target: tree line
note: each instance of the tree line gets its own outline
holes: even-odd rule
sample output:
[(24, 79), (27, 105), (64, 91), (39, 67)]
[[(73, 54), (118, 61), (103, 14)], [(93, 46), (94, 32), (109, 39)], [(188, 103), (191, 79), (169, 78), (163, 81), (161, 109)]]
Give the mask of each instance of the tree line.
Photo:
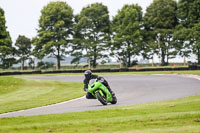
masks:
[[(13, 47), (11, 38), (7, 29), (3, 8), (0, 8), (0, 68), (7, 68), (20, 61), (23, 69), (24, 61), (30, 58), (30, 56), (34, 56), (40, 59), (47, 57), (55, 57), (57, 61), (56, 68), (60, 70), (60, 62), (67, 54), (75, 57), (71, 63), (79, 63), (80, 59), (84, 57), (88, 58), (92, 66), (96, 68), (98, 60), (107, 60), (111, 55), (123, 61), (124, 65), (130, 67), (134, 62), (136, 56), (141, 55), (146, 59), (153, 59), (153, 55), (156, 55), (161, 58), (161, 65), (167, 65), (170, 59), (174, 58), (178, 55), (184, 58), (188, 57), (192, 54), (196, 55), (198, 64), (200, 64), (200, 0), (180, 0), (177, 2), (174, 0), (154, 0), (147, 8), (145, 13), (142, 12), (142, 8), (138, 4), (124, 5), (111, 20), (108, 9), (109, 8), (101, 3), (94, 3), (83, 8), (79, 14), (73, 15), (73, 9), (65, 2), (58, 1), (56, 2), (51, 2), (42, 8), (39, 20), (39, 27), (37, 30), (37, 36), (30, 39), (20, 34)], [(18, 57), (16, 61), (16, 56)]]

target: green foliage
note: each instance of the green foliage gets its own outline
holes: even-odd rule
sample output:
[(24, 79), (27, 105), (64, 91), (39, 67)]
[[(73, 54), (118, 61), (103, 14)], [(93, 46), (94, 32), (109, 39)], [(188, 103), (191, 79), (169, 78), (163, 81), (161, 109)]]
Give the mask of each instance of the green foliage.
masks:
[(24, 70), (24, 61), (28, 59), (31, 54), (31, 49), (32, 45), (31, 44), (31, 40), (28, 38), (24, 36), (19, 35), (16, 41), (15, 45), (17, 48), (16, 53), (19, 58), (20, 56), (21, 64), (21, 70)]
[(153, 33), (152, 35), (152, 31), (148, 31), (147, 29), (144, 29), (142, 30), (143, 42), (141, 56), (142, 54), (143, 58), (147, 59), (151, 59), (153, 60), (154, 53), (155, 54), (157, 54), (158, 56), (159, 52), (158, 47), (158, 43), (157, 43), (153, 40), (155, 40), (155, 37)]
[[(182, 48), (184, 49), (186, 48), (192, 51), (197, 57), (198, 64), (200, 64), (200, 40), (199, 36), (200, 26), (200, 11), (199, 9), (200, 5), (200, 1), (198, 0), (189, 0), (191, 1), (185, 0), (180, 0), (178, 3), (177, 17), (178, 17), (180, 22), (179, 27), (182, 27), (178, 29), (177, 30), (177, 34), (179, 34), (178, 42), (179, 40), (183, 46)], [(188, 43), (190, 43), (186, 46), (184, 45)]]
[(15, 59), (12, 57), (14, 52), (13, 53), (14, 49), (12, 46), (12, 42), (9, 32), (7, 31), (6, 22), (3, 9), (1, 7), (0, 10), (0, 68), (7, 68), (11, 66), (13, 62), (11, 62)]
[(129, 67), (131, 66), (131, 58), (137, 55), (139, 55), (141, 49), (142, 41), (143, 38), (142, 37), (141, 29), (142, 19), (142, 9), (139, 5), (135, 4), (137, 5), (125, 5), (122, 9), (118, 11), (118, 13), (113, 19), (112, 25), (113, 37), (113, 43), (112, 49), (113, 53), (117, 55), (119, 59), (119, 57), (122, 57), (123, 58), (123, 62)]
[[(96, 67), (97, 64), (96, 61), (101, 58), (106, 57), (104, 53), (102, 52), (105, 52), (107, 48), (107, 43), (110, 38), (109, 39), (110, 27), (110, 23), (108, 11), (107, 7), (100, 3), (94, 3), (82, 9), (81, 13), (75, 17), (76, 24), (74, 30), (75, 31), (73, 48), (75, 48), (73, 52), (73, 55), (78, 58), (75, 58), (74, 62), (80, 61), (80, 57), (86, 57), (90, 58), (92, 63), (93, 67)], [(87, 53), (83, 55), (83, 51)]]
[(200, 1), (198, 0), (179, 0), (177, 7), (178, 5), (177, 15), (180, 20), (181, 24), (185, 27), (187, 28), (191, 28), (195, 25), (193, 24), (199, 23), (200, 19), (200, 9), (199, 11), (200, 5)]
[(33, 43), (35, 46), (34, 52), (33, 52), (38, 58), (42, 58), (45, 56), (52, 56), (56, 58), (57, 60), (57, 69), (60, 69), (60, 61), (65, 54), (67, 54), (67, 49), (69, 46), (69, 42), (70, 44), (72, 36), (73, 20), (72, 22), (73, 16), (73, 11), (71, 7), (65, 2), (57, 1), (59, 2), (51, 2), (46, 6), (42, 9), (41, 14), (42, 14), (39, 20), (39, 24), (38, 35), (33, 39)]
[(145, 21), (145, 26), (146, 26), (150, 29), (154, 30), (165, 29), (172, 29), (176, 26), (177, 22), (176, 13), (177, 5), (175, 1), (173, 0), (154, 0), (152, 4), (148, 7), (147, 8), (144, 19)]
[(192, 51), (192, 43), (193, 42), (189, 41), (191, 37), (190, 38), (191, 34), (191, 29), (186, 28), (181, 25), (178, 25), (176, 28), (176, 30), (173, 35), (174, 43), (174, 45), (176, 49), (179, 52), (177, 53), (183, 57), (186, 56), (184, 57), (189, 57)]
[(172, 58), (174, 58), (177, 53), (177, 51), (174, 51), (173, 39), (173, 35), (177, 22), (176, 13), (177, 5), (176, 1), (172, 0), (154, 0), (152, 4), (147, 8), (144, 18), (144, 25), (146, 32), (147, 30), (152, 37), (153, 35), (153, 40), (154, 41), (150, 40), (150, 44), (154, 44), (152, 46), (153, 51), (155, 51), (155, 47), (157, 52), (158, 53), (159, 53), (161, 57), (162, 65), (163, 65), (167, 64), (169, 59)]
[(192, 34), (194, 42), (193, 49), (193, 53), (197, 55), (198, 64), (200, 64), (200, 20), (199, 23), (195, 24), (193, 28), (192, 29)]

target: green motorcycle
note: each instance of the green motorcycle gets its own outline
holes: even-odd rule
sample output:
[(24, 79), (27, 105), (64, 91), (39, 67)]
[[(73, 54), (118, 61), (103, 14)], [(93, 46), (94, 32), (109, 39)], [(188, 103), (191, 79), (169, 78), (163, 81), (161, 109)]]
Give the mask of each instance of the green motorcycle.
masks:
[(109, 91), (106, 86), (104, 86), (102, 82), (100, 81), (102, 80), (94, 79), (96, 80), (92, 79), (88, 85), (88, 92), (89, 92), (96, 98), (104, 105), (107, 105), (107, 103), (115, 104), (117, 103), (117, 99), (116, 96), (112, 96), (112, 95)]

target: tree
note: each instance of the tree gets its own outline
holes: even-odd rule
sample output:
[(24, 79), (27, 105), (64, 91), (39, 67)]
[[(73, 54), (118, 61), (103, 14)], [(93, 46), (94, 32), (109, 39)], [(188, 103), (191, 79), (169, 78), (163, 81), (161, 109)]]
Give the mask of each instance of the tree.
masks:
[(178, 9), (177, 10), (177, 14), (180, 24), (187, 28), (191, 28), (192, 27), (196, 24), (199, 23), (200, 19), (200, 13), (199, 9), (200, 5), (200, 1), (198, 0), (179, 0), (177, 5)]
[(159, 54), (158, 47), (157, 43), (153, 40), (155, 40), (154, 36), (155, 37), (152, 33), (152, 31), (149, 31), (145, 29), (142, 30), (143, 41), (142, 50), (141, 55), (142, 53), (143, 58), (148, 59), (152, 59), (152, 68), (154, 65), (154, 54)]
[(198, 64), (200, 64), (200, 20), (199, 23), (195, 24), (193, 28), (192, 29), (193, 32), (190, 33), (192, 33), (193, 39), (192, 38), (194, 46), (193, 47), (193, 52), (196, 56), (197, 55)]
[(12, 46), (12, 42), (9, 32), (7, 31), (6, 22), (3, 9), (1, 7), (0, 10), (0, 67), (3, 68), (7, 68), (11, 66), (14, 62), (13, 54), (14, 48)]
[[(191, 1), (185, 0), (180, 0), (178, 1), (178, 5), (177, 16), (180, 24), (177, 26), (182, 28), (178, 28), (176, 35), (179, 34), (179, 37), (181, 36), (181, 40), (180, 38), (178, 38), (179, 42), (181, 41), (182, 42), (181, 44), (183, 49), (187, 48), (188, 49), (192, 51), (197, 57), (198, 64), (200, 64), (200, 44), (199, 46), (200, 41), (199, 37), (200, 15), (200, 1), (198, 0), (189, 0)], [(188, 44), (186, 48), (185, 46), (185, 44)]]
[(35, 46), (34, 52), (33, 52), (38, 58), (42, 58), (45, 56), (51, 57), (55, 57), (57, 59), (56, 68), (57, 70), (60, 69), (60, 62), (65, 54), (68, 54), (66, 48), (69, 48), (70, 43), (72, 39), (73, 31), (73, 11), (71, 7), (65, 2), (57, 1), (59, 2), (51, 2), (41, 10), (42, 15), (40, 16), (39, 23), (39, 28), (37, 37), (33, 38), (33, 43)]
[(74, 29), (73, 41), (71, 55), (72, 56), (74, 57), (71, 62), (71, 64), (76, 63), (78, 65), (80, 63), (80, 59), (84, 57), (87, 57), (87, 53), (85, 54), (82, 52), (86, 49), (84, 43), (85, 45), (84, 40), (84, 36), (81, 32), (79, 27), (76, 25), (79, 23), (80, 15), (78, 14), (79, 15), (75, 15), (75, 22), (73, 30)]
[(184, 65), (186, 65), (186, 59), (188, 56), (189, 58), (192, 51), (192, 46), (191, 42), (193, 41), (187, 41), (190, 40), (192, 31), (190, 29), (183, 27), (180, 23), (176, 28), (175, 33), (174, 31), (173, 37), (175, 48), (178, 52), (178, 54), (182, 57), (184, 57)]
[(20, 35), (19, 35), (16, 41), (15, 45), (17, 48), (17, 49), (16, 53), (19, 58), (20, 56), (20, 59), (19, 59), (21, 62), (21, 70), (24, 70), (24, 61), (28, 59), (31, 54), (31, 47), (32, 49), (31, 41), (30, 39), (24, 36)]
[(137, 5), (132, 4), (134, 5), (124, 5), (122, 9), (118, 11), (118, 13), (113, 19), (112, 23), (113, 39), (113, 43), (112, 49), (113, 53), (118, 55), (118, 58), (123, 57), (123, 60), (125, 64), (129, 67), (131, 66), (131, 58), (139, 54), (141, 49), (142, 41), (142, 33), (141, 29), (142, 23), (142, 9), (139, 5), (135, 4)]
[(154, 37), (154, 42), (157, 43), (157, 48), (161, 57), (161, 65), (163, 65), (168, 64), (168, 60), (175, 57), (177, 53), (178, 52), (174, 50), (173, 39), (173, 35), (175, 28), (177, 24), (176, 12), (177, 8), (177, 4), (175, 0), (154, 0), (152, 4), (148, 7), (144, 16), (144, 26), (147, 31), (151, 33)]
[[(110, 26), (109, 13), (107, 7), (100, 3), (94, 3), (82, 9), (81, 13), (80, 14), (76, 16), (76, 24), (74, 28), (75, 32), (73, 50), (74, 48), (73, 55), (77, 57), (74, 59), (74, 63), (75, 62), (79, 61), (81, 57), (86, 57), (90, 59), (92, 63), (92, 66), (95, 68), (97, 64), (97, 60), (102, 58), (106, 56), (104, 52), (107, 48), (107, 45), (106, 45), (110, 38)], [(85, 54), (82, 54), (84, 50)]]

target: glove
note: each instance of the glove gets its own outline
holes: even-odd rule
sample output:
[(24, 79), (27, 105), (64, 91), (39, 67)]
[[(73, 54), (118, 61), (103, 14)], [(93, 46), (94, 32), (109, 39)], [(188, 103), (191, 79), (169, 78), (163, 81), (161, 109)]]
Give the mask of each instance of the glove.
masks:
[(84, 91), (88, 92), (88, 88), (85, 88), (84, 86)]

